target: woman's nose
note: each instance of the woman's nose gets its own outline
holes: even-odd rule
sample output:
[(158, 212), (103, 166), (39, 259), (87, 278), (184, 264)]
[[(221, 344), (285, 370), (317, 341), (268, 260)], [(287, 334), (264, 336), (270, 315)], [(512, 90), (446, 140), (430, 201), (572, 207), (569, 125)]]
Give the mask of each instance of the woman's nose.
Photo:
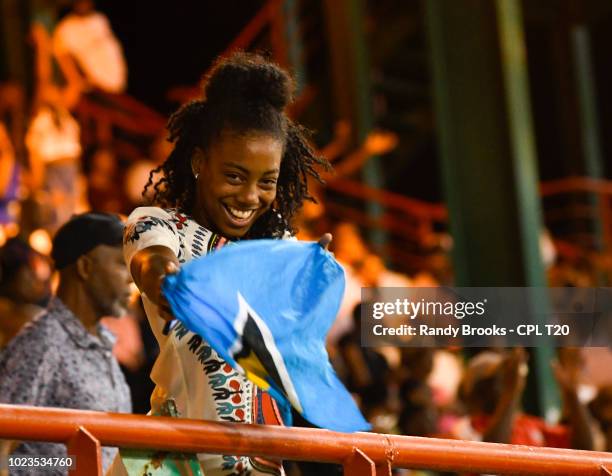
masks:
[(238, 197), (240, 205), (245, 206), (255, 206), (259, 204), (259, 195), (257, 187), (257, 184), (245, 184), (242, 188)]

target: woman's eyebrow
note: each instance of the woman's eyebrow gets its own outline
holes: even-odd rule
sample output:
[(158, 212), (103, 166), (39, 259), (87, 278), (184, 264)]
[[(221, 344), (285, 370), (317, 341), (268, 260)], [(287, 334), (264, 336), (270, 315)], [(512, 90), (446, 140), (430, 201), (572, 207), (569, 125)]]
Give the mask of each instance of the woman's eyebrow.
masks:
[(264, 173), (263, 175), (266, 175), (277, 174), (281, 171), (277, 168), (276, 168), (265, 172)]
[(233, 162), (226, 162), (224, 165), (227, 167), (232, 167), (237, 169), (241, 171), (246, 174), (248, 174), (250, 171), (246, 168), (245, 167)]
[[(232, 167), (237, 169), (246, 174), (250, 174), (251, 172), (250, 170), (239, 164), (232, 162), (226, 162), (224, 165), (227, 167)], [(263, 173), (263, 175), (277, 174), (280, 172), (279, 168), (274, 168)]]

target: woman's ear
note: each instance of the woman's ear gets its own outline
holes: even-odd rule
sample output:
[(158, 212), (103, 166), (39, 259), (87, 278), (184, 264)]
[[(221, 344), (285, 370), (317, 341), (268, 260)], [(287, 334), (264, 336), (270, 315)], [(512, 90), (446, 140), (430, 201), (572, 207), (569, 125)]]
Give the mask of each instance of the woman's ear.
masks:
[(196, 147), (192, 155), (191, 160), (191, 167), (193, 176), (197, 178), (200, 173), (201, 167), (205, 157), (204, 151), (200, 147)]

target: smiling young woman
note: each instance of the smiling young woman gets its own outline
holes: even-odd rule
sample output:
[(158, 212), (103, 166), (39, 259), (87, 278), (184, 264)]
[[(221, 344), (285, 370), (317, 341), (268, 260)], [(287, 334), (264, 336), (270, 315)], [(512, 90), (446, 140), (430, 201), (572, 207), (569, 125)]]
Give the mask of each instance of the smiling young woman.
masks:
[(276, 196), (284, 144), (274, 136), (259, 132), (241, 133), (224, 132), (218, 141), (212, 144), (207, 154), (198, 148), (192, 159), (192, 167), (196, 176), (208, 178), (204, 180), (198, 180), (196, 186), (195, 204), (193, 213), (196, 221), (211, 229), (215, 230), (229, 238), (239, 238), (245, 235), (254, 223), (272, 206)]
[[(218, 61), (204, 82), (202, 98), (182, 106), (170, 119), (168, 127), (174, 148), (166, 161), (151, 173), (146, 189), (153, 187), (155, 206), (137, 208), (128, 219), (124, 241), (124, 254), (134, 280), (141, 291), (147, 316), (160, 345), (160, 355), (150, 376), (157, 386), (151, 398), (152, 414), (164, 414), (169, 402), (180, 417), (251, 423), (281, 423), (273, 400), (236, 372), (200, 337), (173, 323), (159, 286), (166, 275), (177, 271), (180, 265), (217, 249), (229, 240), (261, 238), (280, 238), (293, 234), (292, 219), (308, 196), (307, 176), (320, 180), (316, 166), (330, 167), (325, 160), (316, 156), (303, 135), (302, 129), (286, 116), (285, 110), (291, 99), (293, 83), (288, 74), (276, 65), (257, 55), (240, 53)], [(200, 466), (206, 475), (245, 474), (282, 474), (282, 465), (257, 458), (198, 454)], [(121, 461), (116, 460), (113, 474), (125, 474)], [(153, 184), (152, 177), (161, 172), (162, 178)], [(326, 236), (320, 242), (324, 247), (332, 237)]]

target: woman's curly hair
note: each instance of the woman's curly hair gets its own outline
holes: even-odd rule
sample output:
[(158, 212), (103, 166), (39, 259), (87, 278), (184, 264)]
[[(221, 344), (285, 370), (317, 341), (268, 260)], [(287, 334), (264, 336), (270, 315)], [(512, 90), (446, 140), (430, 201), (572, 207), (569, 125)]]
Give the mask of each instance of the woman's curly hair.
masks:
[[(328, 171), (331, 167), (325, 159), (316, 155), (306, 138), (305, 130), (287, 117), (285, 110), (292, 99), (293, 82), (289, 75), (277, 65), (256, 54), (236, 53), (230, 57), (219, 59), (208, 75), (204, 78), (202, 98), (187, 103), (172, 115), (168, 123), (169, 140), (174, 143), (174, 149), (165, 162), (150, 173), (143, 196), (151, 186), (154, 192), (153, 201), (158, 206), (181, 209), (190, 214), (195, 202), (196, 183), (191, 170), (191, 159), (196, 146), (205, 151), (225, 131), (236, 133), (261, 132), (271, 134), (283, 142), (284, 148), (277, 186), (277, 193), (274, 205), (255, 222), (244, 238), (263, 238), (280, 237), (286, 232), (294, 233), (292, 219), (305, 200), (315, 201), (308, 193), (307, 179), (309, 175), (322, 183), (321, 177), (316, 169), (319, 165)], [(163, 177), (153, 184), (153, 176), (161, 171)]]

